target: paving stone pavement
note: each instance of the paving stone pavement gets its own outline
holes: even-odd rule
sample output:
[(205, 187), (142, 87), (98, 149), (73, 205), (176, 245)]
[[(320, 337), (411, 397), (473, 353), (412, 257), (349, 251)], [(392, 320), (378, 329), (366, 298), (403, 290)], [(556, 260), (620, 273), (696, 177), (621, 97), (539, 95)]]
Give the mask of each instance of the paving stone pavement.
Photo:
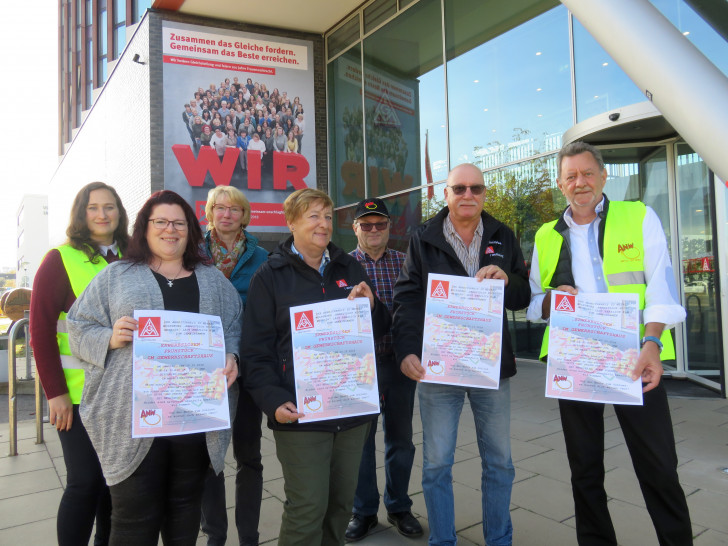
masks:
[[(515, 545), (560, 546), (575, 545), (574, 510), (569, 481), (569, 473), (556, 400), (544, 398), (544, 366), (533, 362), (519, 360), (519, 373), (511, 382), (512, 404), (511, 434), (513, 457), (516, 473), (511, 506)], [(696, 546), (714, 546), (728, 544), (728, 407), (728, 400), (720, 399), (671, 397), (670, 402), (679, 458), (679, 473), (690, 507)], [(26, 420), (19, 423), (18, 457), (8, 457), (8, 424), (0, 425), (0, 545), (30, 544), (37, 545), (55, 545), (56, 510), (65, 482), (65, 469), (57, 435), (51, 426), (45, 425), (45, 444), (35, 444), (35, 422)], [(649, 546), (657, 543), (614, 412), (608, 407), (605, 416), (605, 441), (606, 491), (620, 546)], [(456, 506), (456, 525), (459, 545), (483, 544), (480, 508), (480, 465), (471, 411), (466, 406), (461, 417), (453, 471)], [(282, 475), (271, 433), (266, 428), (263, 439), (264, 489), (260, 527), (261, 544), (276, 544), (284, 499)], [(378, 525), (362, 543), (380, 546), (426, 544), (427, 516), (421, 486), (422, 456), (421, 450), (422, 436), (419, 412), (416, 407), (414, 422), (416, 453), (410, 486), (414, 512), (425, 528), (425, 538), (405, 539), (387, 522), (385, 509), (380, 508)], [(234, 522), (234, 462), (231, 449), (226, 460), (228, 520)], [(381, 427), (377, 437), (380, 490), (383, 483), (383, 441)], [(228, 535), (228, 544), (237, 544), (237, 532), (231, 523)], [(197, 544), (206, 545), (206, 538), (201, 535)]]

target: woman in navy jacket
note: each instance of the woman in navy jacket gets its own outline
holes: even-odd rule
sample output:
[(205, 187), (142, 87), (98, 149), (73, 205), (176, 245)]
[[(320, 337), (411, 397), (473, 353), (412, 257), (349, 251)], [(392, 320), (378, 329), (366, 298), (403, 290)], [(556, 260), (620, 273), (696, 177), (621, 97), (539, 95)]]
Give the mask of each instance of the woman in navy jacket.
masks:
[[(244, 229), (249, 225), (251, 213), (250, 203), (240, 190), (231, 186), (218, 186), (209, 191), (205, 209), (208, 227), (203, 246), (204, 251), (214, 264), (230, 281), (237, 290), (245, 307), (247, 299), (249, 283), (253, 274), (267, 258), (268, 252), (258, 246), (258, 240)], [(261, 412), (241, 383), (240, 395), (233, 425), (233, 451), (237, 465), (235, 497), (236, 501), (235, 516), (240, 545), (258, 545), (258, 529), (263, 481), (261, 457)], [(211, 470), (206, 481), (203, 499), (201, 525), (203, 532), (208, 535), (209, 545), (225, 544), (227, 533), (227, 519), (225, 497), (224, 472), (216, 476)], [(242, 372), (238, 377), (242, 382)]]

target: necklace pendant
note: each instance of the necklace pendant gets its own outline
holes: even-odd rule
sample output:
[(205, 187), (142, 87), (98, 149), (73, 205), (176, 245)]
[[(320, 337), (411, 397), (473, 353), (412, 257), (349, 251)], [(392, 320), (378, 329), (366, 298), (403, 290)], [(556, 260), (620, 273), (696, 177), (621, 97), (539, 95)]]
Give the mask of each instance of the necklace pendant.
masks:
[(170, 288), (173, 287), (173, 280), (169, 280), (168, 278), (167, 283)]

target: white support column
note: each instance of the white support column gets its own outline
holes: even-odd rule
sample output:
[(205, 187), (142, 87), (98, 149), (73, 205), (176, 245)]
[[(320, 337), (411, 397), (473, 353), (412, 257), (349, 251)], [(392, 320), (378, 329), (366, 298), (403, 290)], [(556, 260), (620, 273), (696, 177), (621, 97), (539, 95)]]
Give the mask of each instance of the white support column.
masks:
[(617, 63), (679, 133), (705, 161), (710, 168), (723, 180), (728, 178), (728, 78), (714, 65), (647, 0), (560, 0)]

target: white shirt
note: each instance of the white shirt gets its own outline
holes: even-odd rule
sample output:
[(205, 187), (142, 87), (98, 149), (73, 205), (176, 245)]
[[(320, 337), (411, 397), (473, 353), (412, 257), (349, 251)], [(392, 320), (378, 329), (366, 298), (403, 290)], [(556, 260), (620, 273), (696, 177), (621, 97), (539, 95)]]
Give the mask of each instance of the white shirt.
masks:
[[(646, 288), (645, 296), (644, 323), (666, 323), (666, 330), (685, 320), (686, 312), (679, 302), (670, 258), (665, 237), (660, 220), (652, 208), (647, 206), (643, 223), (644, 265)], [(589, 230), (593, 229), (593, 234), (598, 234), (599, 224), (602, 220), (598, 215), (592, 223), (587, 225), (579, 225), (574, 222), (570, 206), (564, 214), (564, 219), (568, 226), (572, 256), (572, 271), (577, 290), (586, 293), (603, 292), (603, 262), (598, 253), (598, 249), (590, 250), (589, 239)], [(542, 303), (545, 296), (541, 282), (537, 250), (534, 246), (530, 275), (531, 300), (527, 313), (527, 319), (533, 322), (544, 322), (542, 318)], [(594, 211), (598, 213), (603, 209), (603, 199)]]
[(250, 142), (248, 144), (248, 150), (257, 150), (262, 152), (266, 152), (266, 147), (265, 143), (261, 140), (255, 141), (255, 140), (251, 138)]

